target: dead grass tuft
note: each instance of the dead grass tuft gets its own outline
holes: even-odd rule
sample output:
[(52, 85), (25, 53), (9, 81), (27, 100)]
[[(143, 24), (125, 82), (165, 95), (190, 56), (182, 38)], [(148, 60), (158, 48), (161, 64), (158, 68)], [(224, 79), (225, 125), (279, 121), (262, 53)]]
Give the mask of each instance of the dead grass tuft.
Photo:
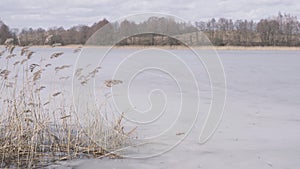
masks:
[[(69, 97), (60, 87), (54, 87), (46, 83), (43, 74), (49, 67), (52, 63), (43, 64), (43, 59), (40, 59), (40, 63), (32, 63), (32, 57), (35, 53), (27, 47), (23, 47), (20, 54), (15, 54), (12, 42), (9, 38), (6, 42), (6, 50), (0, 52), (0, 56), (6, 55), (6, 57), (1, 57), (0, 72), (0, 154), (0, 168), (35, 168), (44, 167), (58, 160), (65, 160), (77, 158), (95, 158), (107, 156), (114, 157), (119, 157), (121, 156), (110, 152), (129, 142), (128, 133), (125, 133), (122, 124), (123, 114), (119, 119), (111, 121), (110, 125), (104, 122), (100, 115), (99, 110), (92, 107), (87, 107), (87, 112), (91, 112), (98, 116), (88, 119), (87, 117), (85, 125), (81, 125), (81, 121)], [(100, 68), (98, 67), (83, 77), (82, 81), (87, 81), (94, 77)], [(50, 59), (57, 58), (63, 54), (63, 52), (56, 52), (50, 56)], [(68, 64), (54, 68), (56, 72), (63, 69), (71, 67)], [(67, 80), (69, 76), (61, 77), (56, 80)], [(77, 70), (75, 74), (80, 76), (82, 70)], [(112, 80), (110, 84), (121, 83)], [(85, 105), (88, 103), (81, 103)]]

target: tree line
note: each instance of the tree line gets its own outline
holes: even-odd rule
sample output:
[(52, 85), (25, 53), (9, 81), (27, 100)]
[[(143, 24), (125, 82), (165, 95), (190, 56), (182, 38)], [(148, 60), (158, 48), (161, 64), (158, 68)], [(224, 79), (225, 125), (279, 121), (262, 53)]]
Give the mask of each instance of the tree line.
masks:
[[(118, 41), (118, 45), (181, 45), (181, 42), (175, 39), (164, 35), (163, 33), (166, 32), (170, 35), (183, 34), (187, 36), (191, 36), (190, 34), (199, 30), (207, 36), (214, 46), (224, 46), (228, 45), (235, 46), (300, 46), (300, 23), (296, 17), (289, 14), (283, 14), (279, 12), (277, 16), (274, 16), (267, 19), (262, 19), (258, 21), (249, 20), (235, 20), (223, 18), (217, 19), (213, 18), (207, 21), (198, 21), (193, 24), (191, 23), (182, 23), (176, 22), (172, 19), (166, 18), (151, 17), (146, 21), (139, 23), (137, 23), (125, 20), (120, 23), (109, 22), (108, 20), (104, 19), (90, 26), (84, 25), (77, 25), (65, 30), (63, 27), (54, 27), (46, 30), (42, 28), (32, 29), (33, 28), (19, 30), (15, 29), (11, 29), (4, 23), (0, 20), (0, 44), (4, 44), (5, 40), (9, 38), (12, 38), (15, 44), (22, 46), (33, 45), (51, 45), (58, 44), (62, 45), (79, 44), (83, 44), (99, 29), (106, 25), (104, 33), (97, 41), (110, 41), (115, 40), (113, 36), (124, 37), (123, 41)], [(138, 35), (128, 37), (139, 30), (148, 31), (150, 32), (146, 34)], [(151, 30), (158, 30), (163, 34), (155, 34), (151, 33)]]
[(267, 19), (262, 19), (257, 22), (245, 20), (234, 20), (223, 18), (217, 20), (213, 18), (207, 22), (196, 22), (196, 26), (202, 31), (207, 33), (207, 35), (214, 45), (224, 45), (247, 46), (300, 46), (300, 23), (295, 16), (291, 16), (290, 14), (283, 14), (279, 12), (278, 15)]

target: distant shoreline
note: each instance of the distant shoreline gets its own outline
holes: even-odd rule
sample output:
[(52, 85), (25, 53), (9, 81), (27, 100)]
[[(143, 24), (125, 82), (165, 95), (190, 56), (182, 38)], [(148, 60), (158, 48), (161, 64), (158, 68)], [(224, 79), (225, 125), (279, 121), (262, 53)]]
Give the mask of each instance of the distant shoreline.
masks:
[[(300, 47), (296, 47), (280, 46), (192, 46), (190, 47), (194, 49), (205, 50), (209, 50), (213, 49), (218, 50), (276, 50), (280, 51), (295, 50), (300, 50)], [(130, 49), (143, 48), (153, 48), (158, 47), (164, 49), (186, 49), (186, 47), (182, 46), (140, 46), (134, 45), (136, 46), (115, 46), (118, 48)], [(84, 45), (70, 45), (53, 47), (48, 45), (40, 45), (42, 46), (33, 45), (32, 48), (71, 48), (75, 49), (81, 47), (83, 47), (81, 48), (88, 47)], [(89, 46), (90, 47), (95, 47), (100, 48), (109, 47), (107, 46)], [(0, 48), (4, 48), (5, 47), (4, 45), (0, 45)]]

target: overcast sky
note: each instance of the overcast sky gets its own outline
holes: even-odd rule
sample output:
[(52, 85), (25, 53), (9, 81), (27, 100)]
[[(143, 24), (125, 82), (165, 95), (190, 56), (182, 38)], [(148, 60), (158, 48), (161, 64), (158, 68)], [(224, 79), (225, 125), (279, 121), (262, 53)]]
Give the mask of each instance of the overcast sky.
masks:
[(283, 13), (289, 13), (300, 18), (300, 4), (299, 0), (148, 0), (150, 1), (142, 0), (58, 0), (0, 0), (0, 19), (12, 28), (21, 28), (28, 27), (39, 28), (37, 27), (47, 28), (57, 26), (62, 26), (65, 28), (80, 24), (85, 24), (90, 25), (104, 18), (111, 20), (115, 20), (123, 16), (135, 13), (148, 12), (162, 12), (178, 16), (188, 21), (193, 21), (206, 20), (213, 17), (218, 18), (222, 17), (236, 19), (250, 19), (257, 20), (263, 18), (267, 18), (274, 15), (277, 15), (280, 10)]

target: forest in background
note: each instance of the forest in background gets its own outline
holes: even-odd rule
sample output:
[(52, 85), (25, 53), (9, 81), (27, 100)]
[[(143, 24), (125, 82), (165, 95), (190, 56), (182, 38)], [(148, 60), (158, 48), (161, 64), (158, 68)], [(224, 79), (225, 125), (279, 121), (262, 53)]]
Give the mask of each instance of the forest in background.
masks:
[(179, 32), (187, 36), (191, 36), (190, 34), (199, 30), (205, 33), (213, 45), (220, 46), (300, 46), (300, 23), (296, 17), (289, 14), (283, 14), (279, 12), (278, 15), (257, 21), (249, 20), (235, 20), (223, 18), (217, 19), (213, 18), (207, 21), (198, 21), (194, 23), (178, 23), (169, 18), (165, 18), (151, 17), (146, 21), (139, 23), (130, 22), (126, 20), (120, 23), (109, 22), (108, 20), (104, 19), (90, 26), (84, 25), (77, 25), (65, 30), (63, 27), (53, 27), (46, 30), (42, 28), (33, 29), (31, 28), (23, 28), (22, 30), (12, 29), (0, 20), (0, 44), (4, 44), (7, 38), (12, 38), (15, 44), (22, 46), (35, 45), (53, 45), (57, 44), (61, 45), (84, 44), (94, 33), (105, 25), (109, 27), (107, 34), (117, 32), (119, 37), (124, 37), (125, 39), (117, 44), (122, 45), (178, 45), (182, 44), (178, 41), (168, 37), (163, 37), (163, 35), (149, 34), (140, 35), (130, 38), (126, 38), (132, 31), (137, 29), (148, 30), (158, 29), (162, 32), (167, 32), (171, 35), (175, 35)]

